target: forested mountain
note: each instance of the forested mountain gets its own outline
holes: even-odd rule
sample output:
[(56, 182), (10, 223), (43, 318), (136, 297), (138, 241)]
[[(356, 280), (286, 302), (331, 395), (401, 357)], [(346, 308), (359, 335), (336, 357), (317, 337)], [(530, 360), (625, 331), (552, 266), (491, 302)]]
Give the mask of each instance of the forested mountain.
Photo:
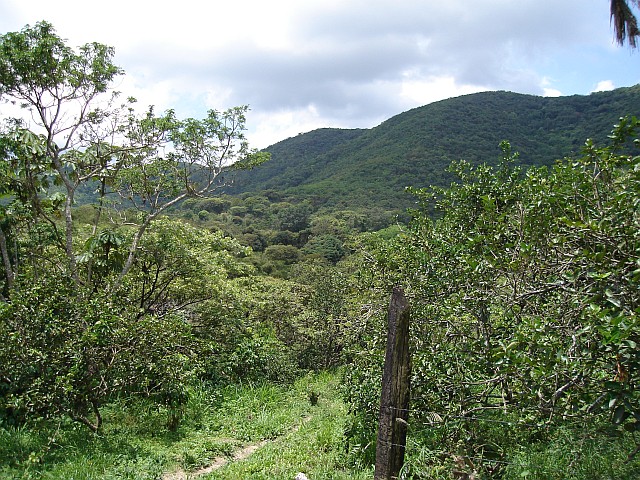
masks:
[(371, 129), (320, 129), (281, 141), (266, 149), (272, 154), (272, 160), (250, 172), (240, 172), (230, 194), (275, 189), (289, 195), (312, 199), (316, 205), (323, 204), (335, 207), (378, 207), (388, 209), (404, 208), (412, 203), (412, 197), (403, 190), (408, 186), (447, 185), (451, 180), (445, 170), (451, 161), (464, 159), (473, 164), (495, 162), (500, 154), (499, 143), (506, 139), (520, 155), (520, 162), (527, 165), (552, 164), (555, 160), (578, 153), (588, 137), (600, 142), (622, 115), (640, 115), (640, 85), (587, 95), (549, 98), (501, 91), (472, 94), (437, 102), (402, 113)]

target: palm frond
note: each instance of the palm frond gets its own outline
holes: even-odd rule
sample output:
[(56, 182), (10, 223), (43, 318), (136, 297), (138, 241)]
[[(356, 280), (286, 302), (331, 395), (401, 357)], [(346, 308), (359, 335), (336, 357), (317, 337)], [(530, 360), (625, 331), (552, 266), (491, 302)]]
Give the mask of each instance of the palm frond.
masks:
[(640, 35), (637, 19), (630, 5), (634, 5), (640, 8), (640, 0), (611, 0), (611, 5), (610, 9), (611, 15), (611, 23), (613, 24), (615, 39), (621, 46), (627, 41), (632, 48), (637, 48), (637, 40)]

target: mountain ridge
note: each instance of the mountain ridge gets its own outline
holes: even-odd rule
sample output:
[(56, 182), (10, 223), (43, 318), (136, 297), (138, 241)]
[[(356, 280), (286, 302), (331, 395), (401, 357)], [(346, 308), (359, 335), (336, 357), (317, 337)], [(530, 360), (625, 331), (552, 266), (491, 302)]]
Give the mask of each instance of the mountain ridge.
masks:
[(522, 165), (550, 165), (556, 160), (579, 153), (587, 137), (601, 143), (621, 116), (640, 115), (640, 85), (605, 92), (559, 97), (546, 97), (502, 91), (481, 92), (443, 100), (402, 112), (369, 129), (348, 129), (322, 128), (280, 141), (264, 150), (271, 152), (272, 160), (250, 172), (239, 172), (231, 194), (276, 190), (285, 194), (336, 208), (357, 206), (362, 207), (373, 206), (390, 209), (405, 208), (412, 204), (412, 197), (405, 192), (406, 186), (446, 185), (452, 181), (445, 169), (452, 161), (464, 159), (473, 164), (495, 162), (500, 154), (499, 144), (505, 140), (510, 142)]

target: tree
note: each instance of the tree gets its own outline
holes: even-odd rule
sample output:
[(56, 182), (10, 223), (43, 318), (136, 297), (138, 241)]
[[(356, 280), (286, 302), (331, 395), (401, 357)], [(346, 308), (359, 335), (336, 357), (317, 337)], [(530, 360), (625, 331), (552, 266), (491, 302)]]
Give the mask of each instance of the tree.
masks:
[(640, 35), (640, 30), (638, 27), (637, 19), (632, 9), (633, 5), (640, 7), (640, 0), (611, 0), (610, 13), (611, 11), (611, 21), (613, 24), (615, 37), (618, 44), (623, 45), (626, 40), (632, 48), (636, 48), (637, 44), (637, 39)]
[(276, 244), (266, 247), (264, 253), (269, 259), (278, 262), (282, 262), (286, 264), (290, 265), (294, 263), (299, 259), (300, 255), (300, 251), (295, 246), (289, 245)]
[[(42, 228), (38, 228), (37, 217), (49, 220), (45, 227), (50, 231), (57, 229), (55, 222), (50, 221), (52, 213), (57, 210), (63, 198), (60, 194), (44, 195), (48, 188), (52, 185), (51, 170), (43, 159), (42, 145), (37, 143), (37, 137), (30, 132), (21, 129), (16, 134), (8, 136), (0, 135), (0, 196), (4, 200), (0, 206), (0, 250), (5, 274), (3, 293), (7, 297), (16, 277), (14, 271), (18, 262), (18, 231), (28, 229), (30, 238), (38, 237), (38, 231), (42, 232)], [(38, 241), (29, 245), (33, 256), (40, 255), (42, 242)], [(24, 164), (15, 160), (18, 156), (31, 159)]]
[(5, 339), (0, 349), (0, 387), (3, 394), (0, 398), (0, 410), (10, 411), (15, 422), (30, 418), (49, 418), (64, 414), (97, 432), (102, 426), (101, 406), (119, 396), (134, 395), (149, 397), (169, 408), (169, 425), (174, 427), (177, 414), (187, 398), (186, 390), (189, 380), (194, 378), (197, 346), (189, 326), (180, 315), (146, 316), (139, 318), (135, 305), (98, 296), (88, 289), (78, 289), (69, 277), (52, 272), (36, 281), (18, 277), (11, 301), (0, 303), (0, 331)]
[[(42, 22), (18, 32), (0, 36), (0, 96), (30, 110), (35, 131), (17, 120), (4, 135), (14, 139), (14, 147), (4, 154), (24, 171), (43, 170), (63, 186), (64, 247), (69, 275), (79, 284), (92, 282), (90, 258), (82, 273), (77, 264), (77, 244), (74, 240), (73, 209), (76, 194), (82, 188), (97, 188), (96, 214), (92, 235), (100, 235), (99, 227), (110, 207), (111, 215), (122, 206), (132, 207), (140, 213), (137, 218), (126, 217), (127, 223), (136, 222), (137, 230), (129, 245), (125, 260), (109, 289), (116, 291), (133, 264), (139, 242), (152, 221), (168, 208), (188, 197), (206, 196), (218, 187), (221, 173), (231, 165), (249, 167), (266, 160), (266, 155), (250, 150), (243, 134), (247, 107), (236, 107), (223, 112), (209, 111), (206, 118), (179, 120), (171, 110), (157, 116), (152, 108), (139, 117), (133, 108), (133, 98), (121, 106), (113, 106), (118, 94), (110, 90), (110, 84), (123, 71), (112, 63), (113, 49), (97, 43), (87, 44), (74, 51), (57, 35), (50, 24)], [(31, 191), (31, 199), (41, 192)], [(119, 201), (106, 201), (116, 195)]]
[[(105, 93), (110, 82), (122, 71), (112, 63), (113, 49), (96, 43), (84, 45), (78, 54), (66, 46), (50, 24), (43, 22), (32, 28), (27, 26), (22, 32), (8, 33), (0, 37), (0, 95), (4, 100), (8, 97), (30, 111), (36, 124), (42, 128), (43, 134), (30, 136), (16, 121), (12, 132), (15, 138), (20, 137), (30, 150), (26, 156), (14, 150), (11, 156), (28, 170), (35, 165), (48, 167), (51, 172), (57, 172), (67, 191), (64, 207), (66, 226), (65, 246), (72, 276), (77, 279), (77, 275), (73, 247), (71, 208), (74, 201), (74, 195), (80, 182), (93, 178), (103, 165), (78, 161), (68, 163), (66, 152), (78, 151), (76, 157), (83, 157), (80, 152), (89, 146), (83, 138), (108, 117), (107, 112), (99, 109), (90, 109), (101, 93)], [(74, 169), (76, 165), (84, 168)]]
[(304, 203), (294, 204), (287, 203), (277, 204), (278, 209), (275, 218), (276, 224), (279, 230), (285, 230), (293, 232), (299, 232), (307, 228), (309, 224), (310, 216), (312, 212), (312, 207), (309, 203), (305, 202)]
[(323, 234), (316, 236), (312, 236), (303, 249), (303, 252), (308, 255), (318, 255), (334, 265), (347, 254), (342, 241), (337, 236), (330, 234)]
[[(0, 194), (5, 198), (0, 207), (0, 251), (4, 273), (4, 298), (0, 305), (0, 330), (9, 340), (0, 347), (0, 379), (3, 403), (23, 415), (53, 415), (65, 413), (95, 430), (101, 428), (100, 405), (117, 394), (151, 395), (175, 412), (185, 400), (185, 387), (196, 352), (188, 321), (190, 305), (210, 297), (209, 293), (194, 294), (198, 281), (205, 291), (231, 262), (212, 245), (219, 242), (221, 249), (243, 249), (214, 235), (199, 235), (185, 227), (161, 223), (156, 231), (151, 228), (162, 213), (187, 197), (207, 197), (221, 184), (223, 172), (232, 168), (250, 168), (268, 157), (249, 149), (243, 134), (247, 107), (236, 107), (223, 112), (211, 110), (204, 119), (178, 119), (172, 109), (158, 116), (152, 107), (140, 115), (134, 110), (134, 98), (116, 106), (117, 93), (111, 89), (112, 81), (124, 72), (112, 62), (114, 49), (95, 42), (74, 49), (67, 46), (46, 21), (0, 36), (0, 97), (29, 111), (31, 120), (13, 119), (0, 132)], [(80, 192), (95, 199), (92, 225), (81, 225), (74, 219), (74, 204)]]
[[(503, 143), (503, 155), (497, 168), (457, 161), (450, 170), (460, 179), (449, 188), (415, 190), (419, 203), (409, 230), (388, 242), (375, 243), (366, 254), (374, 286), (384, 286), (383, 295), (399, 283), (411, 294), (413, 317), (412, 411), (415, 423), (438, 424), (437, 444), (428, 446), (452, 452), (460, 441), (462, 455), (471, 456), (482, 449), (484, 455), (505, 456), (514, 445), (537, 441), (541, 426), (548, 432), (577, 425), (589, 436), (608, 421), (610, 427), (634, 432), (640, 429), (640, 399), (636, 386), (640, 369), (640, 355), (638, 330), (640, 263), (638, 200), (640, 196), (640, 157), (637, 153), (639, 121), (634, 117), (620, 119), (603, 147), (587, 141), (580, 156), (560, 161), (552, 168), (532, 168), (526, 171), (516, 166), (508, 144)], [(349, 391), (356, 414), (352, 430), (362, 437), (373, 414), (375, 392), (369, 379), (379, 366), (382, 329), (377, 315), (366, 315), (373, 328), (366, 347), (351, 370)], [(501, 428), (498, 437), (486, 426), (496, 421), (520, 424), (518, 429)]]
[(347, 300), (350, 286), (350, 281), (347, 271), (321, 261), (306, 261), (298, 264), (292, 271), (292, 277), (297, 282), (310, 288), (310, 296), (303, 315), (298, 320), (302, 326), (302, 330), (306, 336), (305, 349), (298, 355), (308, 362), (302, 366), (306, 368), (323, 369), (330, 368), (340, 365), (343, 359), (343, 349), (350, 330)]

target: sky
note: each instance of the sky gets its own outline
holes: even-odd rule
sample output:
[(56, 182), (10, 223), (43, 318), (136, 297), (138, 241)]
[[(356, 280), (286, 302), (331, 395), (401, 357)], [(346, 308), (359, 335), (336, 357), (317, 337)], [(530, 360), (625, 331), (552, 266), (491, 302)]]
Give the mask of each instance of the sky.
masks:
[(111, 0), (104, 2), (80, 0), (0, 0), (0, 35), (46, 19), (73, 48), (93, 41), (115, 47), (114, 62), (126, 71), (113, 88), (138, 99), (138, 105), (154, 105), (158, 111), (173, 108), (178, 117), (204, 118), (209, 109), (223, 110), (234, 106), (249, 105), (246, 135), (252, 147), (263, 148), (297, 134), (324, 127), (347, 128), (371, 128), (399, 113), (439, 100), (481, 91), (502, 90), (545, 96), (585, 94), (640, 84), (640, 52), (615, 44), (609, 14), (609, 0), (185, 0), (161, 2), (157, 0)]

